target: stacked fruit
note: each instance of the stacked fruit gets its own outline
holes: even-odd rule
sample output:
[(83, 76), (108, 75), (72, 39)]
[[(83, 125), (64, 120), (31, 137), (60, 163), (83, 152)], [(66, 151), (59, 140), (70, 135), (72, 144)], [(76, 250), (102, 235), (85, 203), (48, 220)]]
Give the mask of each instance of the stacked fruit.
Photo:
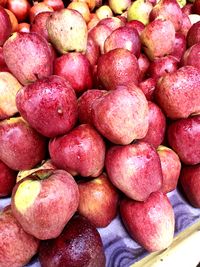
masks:
[(80, 0), (64, 3), (60, 0), (45, 0), (41, 2), (29, 2), (25, 0), (0, 0), (0, 171), (0, 197), (11, 196), (11, 206), (6, 207), (0, 215), (0, 267), (19, 267), (27, 264), (34, 255), (39, 253), (39, 258), (42, 266), (88, 266), (101, 267), (105, 265), (105, 257), (101, 239), (95, 227), (106, 227), (117, 216), (118, 210), (125, 227), (133, 239), (149, 251), (158, 251), (167, 248), (173, 240), (175, 219), (173, 209), (167, 196), (168, 192), (175, 190), (179, 180), (187, 198), (194, 207), (200, 208), (200, 29), (200, 0), (190, 3), (173, 0), (148, 1), (140, 0), (110, 0), (105, 2), (94, 0)]

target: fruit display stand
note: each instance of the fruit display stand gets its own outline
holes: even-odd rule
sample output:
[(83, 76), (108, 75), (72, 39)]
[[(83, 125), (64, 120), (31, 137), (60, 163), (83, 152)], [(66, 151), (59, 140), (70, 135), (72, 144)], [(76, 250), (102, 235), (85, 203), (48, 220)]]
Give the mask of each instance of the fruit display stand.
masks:
[[(165, 258), (173, 260), (175, 254), (177, 262), (182, 258), (184, 259), (183, 255), (177, 252), (177, 247), (184, 243), (186, 239), (189, 245), (195, 243), (196, 239), (200, 240), (198, 235), (196, 238), (192, 237), (196, 231), (200, 231), (200, 209), (193, 208), (191, 205), (189, 205), (182, 193), (177, 189), (167, 194), (174, 209), (175, 215), (175, 233), (174, 240), (169, 248), (161, 252), (149, 253), (131, 239), (123, 226), (119, 216), (118, 216), (105, 228), (98, 229), (102, 238), (105, 250), (106, 256), (106, 267), (132, 267), (169, 266), (173, 265), (159, 265), (159, 263), (165, 263)], [(10, 199), (6, 198), (0, 200), (0, 211), (4, 206), (9, 205)], [(41, 267), (36, 257), (26, 267)], [(191, 265), (180, 265), (191, 267), (196, 266), (193, 264), (192, 266), (192, 260), (197, 260), (194, 255), (190, 258), (188, 254), (187, 256), (191, 263)], [(192, 250), (195, 252), (195, 246)], [(200, 262), (200, 255), (198, 255), (199, 259)]]

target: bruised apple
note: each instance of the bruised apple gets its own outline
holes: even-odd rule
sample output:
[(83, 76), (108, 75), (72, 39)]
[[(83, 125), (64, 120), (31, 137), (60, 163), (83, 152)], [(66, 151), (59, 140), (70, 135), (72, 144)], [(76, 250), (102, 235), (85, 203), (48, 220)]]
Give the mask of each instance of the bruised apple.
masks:
[(98, 232), (94, 226), (87, 219), (82, 216), (78, 215), (73, 217), (68, 223), (65, 227), (63, 231), (60, 236), (55, 239), (44, 241), (41, 242), (39, 250), (39, 260), (42, 267), (59, 267), (61, 266), (70, 267), (74, 266), (79, 267), (105, 267), (106, 261), (102, 242), (101, 238)]
[(5, 164), (1, 161), (0, 162), (0, 197), (2, 197), (9, 196), (11, 193), (14, 186), (16, 182), (16, 177), (17, 173), (11, 169)]
[(33, 167), (39, 163), (45, 158), (46, 152), (46, 139), (28, 125), (28, 123), (22, 119), (22, 117), (14, 117), (9, 119), (1, 121), (0, 124), (0, 160), (4, 162), (7, 166), (14, 170), (19, 170), (28, 169)]
[(70, 174), (63, 170), (39, 170), (31, 174), (17, 183), (13, 190), (11, 203), (12, 211), (15, 217), (20, 223), (25, 231), (39, 239), (44, 240), (58, 237), (66, 224), (71, 218), (77, 209), (79, 201), (79, 193), (77, 184)]
[(124, 86), (120, 86), (115, 89), (117, 90), (112, 90), (102, 95), (102, 96), (95, 100), (92, 106), (92, 115), (93, 123), (100, 133), (113, 143), (125, 145), (131, 143), (135, 139), (139, 139), (143, 138), (146, 134), (148, 129), (148, 103), (143, 93), (140, 89), (135, 86), (133, 90), (129, 87)]
[(97, 227), (106, 227), (115, 217), (117, 213), (118, 201), (119, 198), (117, 190), (112, 184), (107, 177), (105, 172), (98, 177), (89, 181), (85, 182), (81, 182), (78, 184), (80, 197), (79, 205), (78, 210), (79, 214), (83, 215), (93, 223)]
[(57, 167), (65, 170), (72, 174), (73, 176), (78, 175), (85, 177), (91, 176), (92, 177), (96, 177), (101, 174), (104, 166), (105, 150), (105, 145), (103, 140), (99, 133), (91, 126), (88, 124), (81, 124), (63, 136), (57, 137), (51, 140), (49, 144), (49, 151), (52, 161)]
[(143, 247), (150, 252), (163, 250), (167, 248), (172, 243), (174, 234), (175, 223), (174, 212), (172, 207), (166, 195), (161, 192), (153, 192), (145, 202), (139, 202), (127, 199), (122, 200), (120, 207), (120, 213), (125, 226), (131, 237)]
[(29, 263), (32, 257), (37, 253), (39, 245), (39, 240), (24, 231), (24, 230), (20, 224), (15, 218), (9, 206), (7, 206), (0, 214), (0, 245), (1, 249), (0, 260), (0, 267), (9, 267), (7, 266), (17, 267), (24, 266)]
[(73, 89), (70, 84), (61, 77), (53, 75), (46, 78), (41, 79), (35, 82), (23, 87), (17, 94), (16, 99), (16, 103), (19, 111), (21, 115), (30, 125), (32, 127), (38, 131), (38, 132), (47, 137), (53, 137), (64, 134), (69, 131), (73, 128), (76, 122), (78, 116), (77, 107), (77, 101), (75, 93)]
[(5, 61), (7, 65), (10, 70), (19, 81), (21, 83), (24, 85), (30, 83), (47, 76), (51, 75), (53, 70), (53, 63), (51, 51), (48, 43), (41, 35), (34, 33), (17, 32), (13, 34), (6, 42), (3, 47), (3, 52)]
[(155, 148), (145, 142), (139, 141), (130, 145), (122, 146), (114, 146), (110, 148), (107, 152), (105, 161), (105, 165), (108, 176), (113, 184), (127, 196), (132, 199), (139, 201), (145, 201), (149, 196), (153, 192), (157, 191), (161, 188), (162, 184), (162, 173), (160, 160)]

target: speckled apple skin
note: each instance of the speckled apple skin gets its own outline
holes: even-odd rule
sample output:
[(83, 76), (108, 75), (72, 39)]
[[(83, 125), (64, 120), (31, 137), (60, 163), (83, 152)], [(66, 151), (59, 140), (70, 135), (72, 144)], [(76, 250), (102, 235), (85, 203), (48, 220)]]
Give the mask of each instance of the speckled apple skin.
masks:
[(49, 151), (51, 158), (53, 162), (57, 167), (65, 170), (72, 174), (73, 176), (78, 175), (85, 177), (91, 176), (92, 177), (96, 177), (101, 174), (104, 166), (105, 152), (105, 144), (102, 137), (100, 135), (93, 127), (88, 124), (81, 124), (75, 128), (67, 134), (63, 136), (52, 139), (49, 144)]
[(179, 120), (171, 124), (168, 128), (167, 137), (168, 135), (168, 141), (173, 150), (177, 153), (183, 163), (190, 165), (194, 165), (200, 163), (200, 116), (195, 116), (188, 118)]
[(145, 142), (139, 141), (138, 142), (125, 146), (114, 146), (109, 149), (106, 155), (105, 163), (106, 169), (108, 176), (113, 184), (127, 196), (132, 199), (139, 201), (145, 201), (151, 193), (160, 189), (162, 185), (162, 173), (160, 160), (158, 155), (156, 151), (152, 146)]
[(168, 118), (174, 119), (187, 118), (189, 115), (200, 112), (200, 70), (197, 69), (191, 66), (185, 66), (170, 74), (168, 74), (163, 77), (158, 81), (155, 92), (156, 101), (166, 114)]
[(25, 232), (19, 222), (15, 218), (12, 213), (10, 207), (6, 207), (4, 211), (0, 215), (0, 245), (1, 249), (0, 258), (0, 267), (20, 267), (26, 265), (37, 252), (39, 245), (39, 240)]
[(185, 193), (189, 201), (194, 207), (199, 208), (200, 208), (200, 166), (199, 164), (195, 166), (184, 166), (181, 171), (180, 182)]
[(41, 242), (39, 250), (39, 259), (42, 267), (100, 267), (105, 267), (105, 256), (103, 246), (100, 235), (94, 226), (85, 218), (81, 216), (74, 216), (69, 222), (66, 226), (61, 234), (57, 239), (49, 240)]
[(156, 251), (160, 251), (168, 247), (172, 243), (174, 234), (174, 228), (175, 222), (173, 209), (166, 195), (161, 192), (153, 192), (145, 202), (139, 202), (127, 199), (122, 200), (120, 207), (120, 213), (125, 226), (129, 233), (132, 238), (147, 250), (150, 252)]

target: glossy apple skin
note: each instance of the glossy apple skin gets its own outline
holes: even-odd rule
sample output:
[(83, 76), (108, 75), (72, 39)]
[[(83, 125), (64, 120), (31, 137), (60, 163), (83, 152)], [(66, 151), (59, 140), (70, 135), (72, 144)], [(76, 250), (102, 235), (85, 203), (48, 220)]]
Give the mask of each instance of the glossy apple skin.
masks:
[(1, 161), (0, 162), (0, 197), (2, 197), (9, 196), (11, 193), (14, 186), (16, 182), (16, 172), (11, 169), (5, 164)]
[(30, 24), (28, 23), (19, 23), (18, 28), (18, 32), (24, 32), (29, 33), (30, 31)]
[(200, 116), (195, 116), (184, 119), (181, 119), (176, 121), (169, 126), (168, 129), (167, 136), (168, 134), (168, 141), (173, 150), (177, 153), (183, 163), (190, 165), (194, 165), (200, 163), (200, 137), (199, 139), (200, 133)]
[(30, 9), (30, 4), (28, 0), (19, 0), (21, 1), (15, 0), (8, 0), (7, 3), (7, 8), (12, 12), (13, 12), (19, 22), (24, 21), (27, 17), (29, 13)]
[(148, 130), (146, 136), (142, 139), (141, 140), (150, 144), (156, 148), (163, 142), (165, 136), (166, 124), (166, 120), (165, 116), (160, 108), (154, 103), (150, 101), (148, 102), (149, 112), (149, 125)]
[(29, 263), (32, 257), (37, 253), (39, 245), (39, 240), (38, 240), (24, 231), (20, 223), (16, 220), (11, 211), (10, 206), (7, 206), (0, 214), (0, 245), (1, 249), (0, 262), (0, 266), (3, 267), (11, 266), (14, 267), (24, 266)]
[(78, 184), (80, 196), (78, 211), (81, 215), (85, 216), (92, 223), (97, 227), (104, 227), (108, 226), (113, 219), (114, 219), (117, 214), (117, 210), (119, 197), (117, 190), (112, 184), (107, 177), (105, 172), (98, 177), (92, 180), (86, 182), (82, 182)]
[(106, 90), (92, 89), (90, 90), (88, 90), (81, 95), (78, 99), (78, 115), (79, 121), (82, 125), (83, 124), (85, 123), (93, 125), (92, 114), (92, 106), (95, 100), (97, 99), (106, 93), (108, 92)]
[(30, 31), (33, 32), (37, 33), (41, 35), (48, 41), (49, 41), (48, 32), (46, 27), (46, 23), (48, 18), (51, 14), (53, 12), (42, 12), (35, 16), (33, 22), (31, 24)]
[[(54, 64), (54, 74), (62, 77), (68, 81), (77, 94), (85, 91), (92, 88), (92, 71), (91, 66), (86, 56), (80, 53), (76, 52), (72, 52), (55, 59)], [(77, 74), (79, 78), (77, 80)]]
[(46, 241), (42, 241), (39, 250), (39, 259), (42, 267), (57, 267), (64, 266), (69, 267), (73, 266), (80, 267), (93, 267), (91, 266), (100, 267), (105, 267), (105, 261), (106, 261), (102, 243), (101, 238), (98, 232), (94, 226), (87, 219), (82, 216), (74, 216), (68, 223), (61, 234), (58, 238)]
[(188, 65), (198, 68), (200, 71), (200, 43), (197, 43), (195, 44), (186, 50), (184, 54), (182, 59), (182, 63), (184, 66)]
[(48, 42), (40, 35), (35, 33), (29, 33), (19, 32), (13, 34), (6, 42), (3, 47), (3, 52), (5, 61), (7, 65), (10, 70), (19, 81), (23, 85), (30, 83), (47, 76), (51, 75), (53, 71), (53, 61), (51, 55), (51, 53)]
[(19, 111), (22, 117), (35, 129), (44, 136), (52, 138), (56, 136), (64, 134), (70, 131), (74, 126), (77, 120), (78, 114), (77, 108), (78, 108), (76, 95), (71, 85), (62, 78), (58, 76), (53, 75), (46, 78), (41, 79), (35, 82), (24, 87), (18, 91), (16, 98), (16, 103)]
[(9, 16), (3, 7), (0, 6), (0, 46), (2, 46), (11, 34), (12, 30), (12, 27), (11, 22)]
[(131, 143), (135, 139), (139, 139), (143, 138), (146, 134), (148, 129), (148, 104), (146, 99), (143, 93), (140, 89), (135, 86), (134, 90), (125, 86), (120, 86), (115, 90), (109, 91), (94, 101), (92, 108), (92, 117), (94, 126), (96, 127), (101, 134), (113, 143), (118, 144), (125, 145)]
[(108, 176), (112, 183), (127, 196), (132, 199), (139, 201), (145, 201), (151, 193), (160, 189), (162, 185), (162, 173), (160, 161), (159, 157), (156, 151), (152, 146), (145, 142), (139, 141), (138, 142), (125, 146), (114, 146), (110, 148), (107, 152), (105, 161), (105, 165)]
[(28, 169), (33, 167), (44, 159), (46, 154), (46, 139), (29, 126), (20, 116), (16, 118), (12, 118), (7, 120), (0, 121), (0, 159), (9, 167), (14, 170), (19, 170)]
[(185, 66), (180, 68), (176, 71), (172, 73), (168, 74), (161, 78), (157, 84), (155, 92), (156, 101), (163, 110), (167, 116), (172, 119), (187, 118), (189, 115), (200, 112), (200, 92), (199, 88), (200, 84), (200, 71), (192, 66)]
[(195, 23), (190, 27), (190, 28), (187, 35), (187, 43), (188, 47), (190, 47), (195, 44), (199, 42), (200, 42), (200, 21)]
[(96, 177), (101, 174), (104, 166), (105, 150), (105, 146), (104, 142), (102, 138), (94, 128), (88, 124), (82, 124), (73, 129), (72, 131), (67, 134), (63, 136), (52, 139), (49, 144), (49, 151), (51, 158), (53, 162), (57, 167), (65, 170), (72, 174), (73, 176), (77, 175), (81, 175), (83, 177)]
[(62, 0), (44, 0), (43, 2), (47, 5), (53, 8), (54, 11), (60, 10), (64, 8), (64, 4)]
[(180, 180), (180, 182), (184, 191), (186, 195), (186, 196), (193, 207), (200, 208), (200, 164), (193, 166), (184, 166), (181, 171)]
[(160, 251), (168, 247), (172, 243), (174, 234), (174, 230), (175, 222), (173, 209), (166, 195), (161, 192), (153, 192), (145, 202), (139, 202), (127, 199), (122, 200), (120, 207), (120, 213), (125, 226), (131, 237), (149, 252)]
[(108, 52), (105, 54), (100, 56), (98, 61), (97, 68), (97, 74), (100, 81), (104, 87), (108, 90), (112, 90), (116, 88), (116, 86), (121, 85), (126, 85), (130, 83), (130, 82), (134, 82), (137, 86), (139, 78), (139, 68), (138, 63), (136, 58), (131, 52), (126, 49), (120, 48), (118, 48)]
[(157, 149), (158, 154), (160, 158), (162, 171), (163, 177), (163, 183), (161, 189), (161, 190), (163, 193), (167, 193), (175, 189), (177, 185), (180, 174), (181, 168), (181, 163), (179, 158), (177, 154), (171, 149), (165, 146), (159, 146)]
[[(12, 211), (15, 217), (20, 223), (25, 231), (30, 234), (41, 240), (44, 240), (58, 237), (67, 223), (75, 213), (77, 209), (79, 201), (79, 194), (78, 187), (74, 179), (70, 174), (63, 170), (50, 170), (46, 169), (37, 171), (31, 174), (17, 183), (14, 188), (12, 194), (11, 205)], [(30, 194), (32, 194), (31, 190), (33, 183), (39, 183), (39, 190), (30, 204), (28, 201), (29, 197), (25, 192), (29, 190)], [(25, 202), (26, 207), (23, 206)], [(28, 181), (29, 185), (26, 184)]]

